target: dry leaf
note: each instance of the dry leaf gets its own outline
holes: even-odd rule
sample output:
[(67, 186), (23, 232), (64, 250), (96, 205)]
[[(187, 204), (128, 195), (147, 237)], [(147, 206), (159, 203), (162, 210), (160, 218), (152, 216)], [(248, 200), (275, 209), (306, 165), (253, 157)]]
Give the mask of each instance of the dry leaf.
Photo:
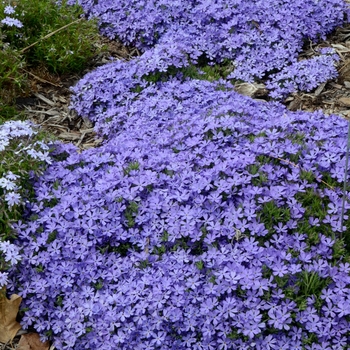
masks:
[(0, 342), (5, 343), (12, 341), (19, 329), (21, 329), (21, 326), (16, 320), (17, 315), (22, 298), (15, 294), (11, 295), (10, 299), (7, 299), (5, 292), (5, 288), (0, 291)]
[(48, 350), (50, 346), (48, 341), (47, 341), (43, 343), (40, 339), (39, 334), (35, 333), (30, 333), (22, 335), (17, 347), (17, 350)]

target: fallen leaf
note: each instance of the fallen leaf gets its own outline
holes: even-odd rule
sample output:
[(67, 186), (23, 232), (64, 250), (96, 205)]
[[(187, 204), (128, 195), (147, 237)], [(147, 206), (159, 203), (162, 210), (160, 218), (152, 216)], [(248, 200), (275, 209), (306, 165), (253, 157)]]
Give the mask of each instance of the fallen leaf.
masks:
[(21, 336), (21, 338), (18, 344), (16, 349), (19, 350), (48, 350), (50, 346), (48, 341), (47, 341), (43, 343), (40, 339), (39, 334), (35, 333), (29, 333)]
[(22, 298), (15, 294), (11, 295), (10, 299), (7, 299), (5, 292), (5, 288), (0, 290), (0, 342), (5, 343), (12, 341), (19, 329), (21, 329), (21, 326), (16, 320), (19, 308)]

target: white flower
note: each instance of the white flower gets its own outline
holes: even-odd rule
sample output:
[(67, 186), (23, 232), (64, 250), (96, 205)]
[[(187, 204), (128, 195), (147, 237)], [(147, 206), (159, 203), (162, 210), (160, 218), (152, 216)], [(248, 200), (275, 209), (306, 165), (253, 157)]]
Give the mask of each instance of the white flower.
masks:
[(5, 7), (4, 12), (6, 14), (10, 15), (15, 13), (15, 9), (11, 6), (9, 5)]
[(6, 25), (11, 26), (11, 27), (14, 26), (18, 28), (24, 27), (23, 26), (22, 22), (19, 21), (19, 20), (6, 16), (8, 17), (6, 17), (0, 22)]
[(7, 177), (3, 177), (1, 178), (0, 179), (0, 187), (2, 188), (10, 191), (15, 189), (17, 188), (16, 184), (12, 181), (6, 178)]
[(5, 199), (9, 206), (12, 207), (14, 205), (20, 204), (21, 200), (21, 196), (18, 193), (14, 192), (10, 192), (5, 195)]
[(5, 255), (5, 261), (10, 262), (11, 262), (12, 265), (16, 264), (20, 259), (21, 258), (19, 252), (19, 247), (13, 244), (8, 241), (2, 241), (4, 242), (0, 242), (0, 249)]
[(3, 286), (7, 285), (8, 281), (8, 273), (6, 272), (0, 272), (0, 288), (5, 287)]

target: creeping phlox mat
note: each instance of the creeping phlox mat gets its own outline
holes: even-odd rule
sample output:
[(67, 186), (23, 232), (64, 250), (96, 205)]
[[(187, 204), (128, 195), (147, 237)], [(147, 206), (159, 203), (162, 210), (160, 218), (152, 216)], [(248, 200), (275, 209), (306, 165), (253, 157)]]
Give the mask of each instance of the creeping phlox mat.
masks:
[(183, 82), (173, 79), (158, 88), (145, 88), (138, 98), (130, 102), (129, 114), (115, 119), (111, 127), (111, 138), (100, 147), (79, 153), (71, 146), (62, 146), (54, 156), (55, 160), (36, 185), (36, 201), (31, 203), (28, 221), (17, 225), (20, 245), (24, 248), (21, 264), (12, 282), (24, 298), (24, 305), (28, 308), (22, 321), (25, 326), (33, 325), (43, 334), (51, 334), (58, 349), (227, 349), (250, 348), (265, 349), (274, 345), (287, 348), (311, 348), (311, 343), (339, 348), (348, 341), (349, 291), (349, 265), (341, 261), (344, 250), (335, 235), (347, 227), (340, 228), (342, 174), (344, 170), (346, 147), (346, 121), (336, 116), (327, 117), (320, 113), (291, 113), (278, 103), (259, 103), (234, 92), (229, 84), (194, 80)]
[(293, 1), (267, 0), (253, 0), (249, 1), (239, 0), (195, 1), (191, 0), (171, 1), (162, 0), (150, 1), (129, 0), (113, 1), (89, 1), (79, 0), (89, 17), (98, 17), (102, 33), (111, 38), (117, 38), (128, 44), (136, 45), (143, 52), (158, 45), (167, 50), (179, 44), (178, 52), (192, 62), (198, 62), (204, 57), (210, 61), (221, 62), (226, 58), (235, 62), (235, 68), (232, 77), (248, 81), (280, 69), (294, 62), (304, 43), (324, 37), (337, 26), (343, 23), (345, 13), (349, 13), (347, 3), (342, 0), (299, 0)]
[[(52, 155), (52, 163), (35, 184), (36, 199), (29, 203), (24, 221), (16, 224), (19, 246), (23, 248), (22, 260), (12, 272), (10, 287), (20, 294), (27, 309), (22, 321), (24, 327), (32, 326), (45, 337), (53, 339), (56, 349), (125, 349), (177, 349), (342, 349), (349, 343), (350, 281), (346, 247), (337, 235), (350, 229), (347, 220), (341, 228), (342, 189), (347, 141), (347, 122), (336, 116), (326, 116), (322, 113), (289, 112), (279, 102), (258, 102), (234, 92), (230, 79), (250, 80), (270, 77), (271, 96), (278, 98), (296, 88), (311, 89), (335, 75), (336, 56), (327, 48), (311, 61), (298, 62), (297, 57), (305, 40), (323, 37), (343, 21), (348, 9), (344, 1), (270, 1), (121, 1), (80, 1), (89, 16), (98, 16), (103, 33), (137, 46), (142, 55), (130, 61), (112, 62), (88, 74), (75, 86), (72, 106), (81, 115), (90, 119), (103, 139), (102, 146), (79, 153), (72, 145), (60, 145)], [(218, 64), (231, 67), (223, 78), (208, 79), (210, 70)]]

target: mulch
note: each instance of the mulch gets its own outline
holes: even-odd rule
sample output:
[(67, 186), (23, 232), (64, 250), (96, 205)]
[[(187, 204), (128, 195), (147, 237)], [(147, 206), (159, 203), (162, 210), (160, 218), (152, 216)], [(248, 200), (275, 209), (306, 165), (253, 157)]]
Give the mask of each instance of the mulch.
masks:
[(40, 126), (47, 132), (63, 142), (70, 142), (82, 149), (86, 149), (98, 146), (102, 141), (97, 137), (93, 130), (93, 126), (90, 121), (77, 115), (74, 110), (69, 109), (71, 92), (70, 87), (76, 84), (85, 74), (99, 66), (104, 65), (114, 59), (129, 60), (133, 57), (139, 55), (138, 49), (129, 48), (116, 41), (112, 41), (102, 37), (101, 42), (97, 45), (104, 45), (107, 49), (93, 58), (87, 68), (80, 74), (75, 74), (63, 76), (58, 76), (49, 72), (44, 66), (30, 68), (26, 71), (29, 81), (31, 94), (27, 96), (21, 96), (16, 99), (16, 106), (25, 116), (29, 120)]

